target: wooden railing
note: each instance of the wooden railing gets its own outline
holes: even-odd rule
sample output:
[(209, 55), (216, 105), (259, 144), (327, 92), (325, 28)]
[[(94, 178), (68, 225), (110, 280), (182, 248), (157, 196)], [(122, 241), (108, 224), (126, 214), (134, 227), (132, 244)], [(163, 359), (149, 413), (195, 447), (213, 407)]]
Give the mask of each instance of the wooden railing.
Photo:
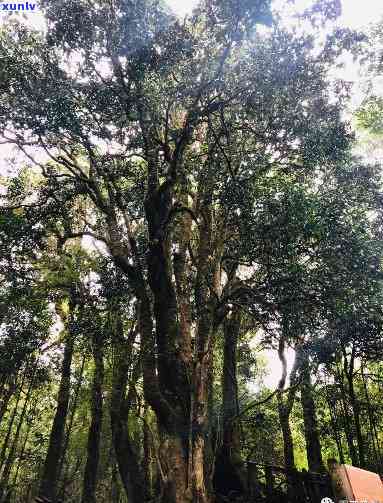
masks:
[(271, 503), (320, 503), (323, 498), (328, 497), (333, 498), (330, 475), (326, 474), (319, 474), (305, 471), (287, 470), (285, 468), (268, 465), (262, 465), (249, 461), (248, 464), (248, 485), (249, 501)]

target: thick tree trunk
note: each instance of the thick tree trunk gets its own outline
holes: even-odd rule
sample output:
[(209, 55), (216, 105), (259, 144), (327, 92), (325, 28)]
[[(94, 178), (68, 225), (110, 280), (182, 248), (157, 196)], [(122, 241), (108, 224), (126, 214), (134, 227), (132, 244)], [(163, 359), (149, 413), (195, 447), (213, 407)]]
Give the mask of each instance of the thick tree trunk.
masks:
[(301, 369), (301, 377), (302, 381), (301, 388), (301, 401), (303, 413), (307, 458), (309, 470), (313, 472), (320, 473), (325, 472), (325, 468), (323, 463), (317, 423), (316, 408), (312, 392), (312, 388), (310, 372), (308, 362), (303, 361), (303, 365)]
[(223, 400), (222, 405), (223, 427), (223, 441), (216, 458), (214, 485), (218, 493), (226, 496), (233, 491), (237, 493), (244, 493), (246, 489), (246, 479), (245, 466), (241, 455), (240, 434), (238, 422), (235, 420), (239, 413), (238, 406), (237, 371), (237, 349), (240, 327), (240, 313), (234, 313), (224, 321), (224, 359), (222, 384)]
[(102, 390), (104, 375), (103, 346), (102, 335), (98, 333), (93, 339), (94, 374), (93, 378), (92, 391), (91, 420), (88, 437), (87, 452), (87, 458), (84, 475), (82, 499), (82, 503), (96, 503), (96, 491), (98, 471), (100, 442), (101, 437), (103, 406)]
[(161, 502), (187, 502), (191, 499), (188, 493), (187, 480), (188, 461), (187, 459), (183, 441), (176, 435), (170, 435), (166, 433), (162, 433), (162, 438), (160, 450), (161, 450), (161, 458), (160, 456), (161, 465), (164, 471), (165, 478), (162, 482), (162, 489)]
[(71, 366), (74, 347), (74, 339), (70, 329), (67, 333), (64, 350), (61, 373), (61, 377), (57, 400), (57, 405), (49, 440), (48, 448), (45, 460), (42, 477), (40, 485), (39, 496), (54, 500), (56, 494), (58, 479), (58, 473), (63, 447), (65, 424), (67, 416), (70, 391), (70, 386)]
[[(202, 222), (198, 225), (198, 249), (195, 253), (196, 267), (196, 276), (191, 288), (189, 278), (194, 276), (194, 266), (186, 265), (186, 252), (191, 247), (187, 237), (190, 229), (190, 219), (184, 219), (177, 231), (178, 237), (172, 240), (173, 234), (168, 232), (174, 213), (175, 187), (184, 149), (193, 129), (188, 127), (176, 148), (166, 181), (159, 182), (158, 141), (154, 138), (147, 112), (142, 104), (138, 112), (145, 144), (145, 156), (147, 163), (147, 193), (145, 201), (145, 214), (148, 227), (149, 244), (146, 255), (147, 277), (143, 270), (142, 258), (133, 237), (130, 233), (128, 247), (119, 230), (116, 216), (110, 215), (108, 222), (111, 252), (115, 262), (127, 275), (138, 301), (139, 319), (142, 353), (142, 368), (145, 400), (149, 403), (156, 415), (161, 439), (163, 460), (162, 467), (162, 501), (168, 503), (207, 503), (210, 499), (207, 489), (205, 459), (208, 425), (209, 377), (211, 368), (214, 339), (213, 322), (219, 294), (210, 285), (210, 279), (214, 278), (222, 256), (221, 247), (216, 245), (223, 237), (213, 236), (211, 195), (212, 189), (204, 173), (199, 182), (197, 213)], [(194, 345), (194, 355), (191, 346), (191, 295), (195, 295), (196, 325)], [(119, 426), (115, 431), (115, 437), (123, 433)], [(177, 257), (172, 256), (174, 249), (178, 249)]]

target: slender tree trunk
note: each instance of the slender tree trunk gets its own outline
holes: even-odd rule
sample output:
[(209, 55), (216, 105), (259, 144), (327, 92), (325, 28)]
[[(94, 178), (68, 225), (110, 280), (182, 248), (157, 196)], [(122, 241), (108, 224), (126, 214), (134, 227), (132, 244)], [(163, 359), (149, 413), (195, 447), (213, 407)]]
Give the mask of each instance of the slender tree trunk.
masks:
[(354, 421), (356, 434), (357, 445), (358, 447), (359, 465), (362, 469), (366, 466), (365, 451), (364, 439), (362, 434), (360, 416), (360, 406), (359, 401), (355, 393), (353, 377), (348, 376), (349, 391), (350, 401), (353, 412)]
[[(214, 370), (212, 366), (209, 371), (208, 394), (209, 399), (208, 406), (208, 428), (205, 452), (205, 473), (206, 487), (208, 494), (214, 494), (214, 485), (213, 481), (215, 472), (215, 465), (217, 457), (218, 448), (217, 437), (217, 424), (214, 424), (217, 420), (215, 412), (215, 398), (213, 393), (214, 377)], [(238, 395), (237, 398), (237, 410), (239, 410), (238, 403)]]
[(39, 493), (39, 496), (54, 500), (56, 494), (60, 461), (62, 455), (65, 425), (67, 416), (70, 391), (71, 366), (74, 347), (74, 339), (70, 329), (67, 333), (64, 350), (61, 373), (61, 379), (58, 394), (56, 411), (51, 430), (48, 447), (43, 470)]
[(143, 420), (143, 452), (142, 467), (142, 471), (144, 475), (144, 483), (147, 490), (147, 494), (151, 499), (153, 492), (153, 478), (152, 453), (152, 449), (153, 449), (150, 429), (149, 424), (149, 419), (148, 408), (146, 403), (144, 407)]
[(355, 448), (354, 439), (353, 433), (350, 426), (351, 417), (347, 410), (347, 405), (343, 397), (341, 401), (343, 412), (343, 426), (347, 442), (348, 449), (351, 460), (353, 466), (358, 466), (359, 462), (358, 461), (358, 457), (357, 452)]
[[(210, 470), (204, 465), (209, 458), (206, 454), (209, 446), (206, 440), (209, 429), (209, 407), (211, 387), (211, 378), (216, 331), (214, 314), (217, 307), (217, 300), (220, 293), (221, 272), (220, 267), (225, 232), (218, 237), (213, 234), (213, 212), (211, 204), (212, 184), (208, 175), (206, 180), (200, 179), (199, 184), (199, 201), (197, 205), (197, 211), (204, 215), (204, 223), (199, 229), (199, 244), (197, 256), (198, 266), (195, 289), (195, 297), (198, 322), (197, 326), (194, 357), (192, 363), (194, 368), (191, 389), (186, 380), (179, 391), (190, 398), (188, 402), (190, 412), (192, 433), (192, 449), (187, 452), (189, 459), (188, 468), (193, 470), (188, 472), (188, 483), (186, 496), (196, 503), (207, 503), (212, 500), (212, 496), (209, 492), (209, 481), (205, 477)], [(215, 238), (215, 250), (211, 245)], [(210, 277), (211, 285), (209, 288), (209, 282)]]
[(281, 429), (282, 430), (284, 454), (285, 466), (286, 470), (290, 470), (295, 469), (294, 448), (293, 440), (291, 430), (289, 419), (289, 415), (285, 411), (279, 404), (279, 417)]
[(366, 466), (365, 449), (364, 440), (361, 427), (360, 414), (360, 405), (358, 397), (356, 396), (354, 384), (354, 374), (355, 356), (354, 347), (350, 357), (349, 363), (346, 355), (344, 351), (344, 370), (348, 385), (349, 396), (353, 414), (358, 450), (359, 461), (359, 465), (362, 469)]
[(3, 400), (3, 396), (5, 393), (5, 388), (8, 382), (12, 376), (12, 374), (7, 374), (2, 372), (1, 374), (0, 372), (0, 412), (1, 410), (1, 404)]
[(13, 375), (9, 376), (3, 383), (2, 395), (0, 405), (0, 425), (7, 411), (9, 402), (12, 397), (17, 389), (18, 380), (19, 378), (19, 374), (15, 375), (17, 376)]
[(144, 479), (144, 475), (141, 467), (137, 450), (135, 445), (130, 435), (128, 421), (132, 398), (130, 392), (126, 398), (126, 391), (128, 378), (131, 365), (131, 353), (136, 334), (135, 328), (131, 330), (127, 341), (124, 341), (124, 337), (121, 319), (117, 315), (117, 332), (115, 335), (115, 357), (112, 388), (112, 394), (110, 407), (111, 425), (114, 448), (120, 475), (127, 497), (130, 503), (144, 503), (147, 498), (147, 494)]
[(348, 409), (348, 405), (346, 401), (346, 397), (348, 396), (347, 390), (345, 389), (344, 382), (344, 376), (342, 372), (337, 368), (337, 377), (340, 389), (341, 394), (341, 398), (340, 402), (342, 407), (343, 417), (343, 426), (346, 437), (348, 448), (349, 453), (351, 460), (353, 466), (358, 466), (358, 456), (355, 447), (354, 442), (354, 438), (353, 433), (350, 426), (352, 422)]
[(27, 372), (27, 367), (24, 371), (22, 381), (20, 385), (19, 389), (17, 393), (16, 403), (14, 407), (13, 411), (9, 420), (7, 431), (2, 447), (0, 455), (0, 469), (2, 469), (5, 459), (12, 430), (12, 429), (17, 413), (22, 391), (24, 385)]
[(284, 455), (285, 467), (287, 471), (291, 471), (295, 470), (294, 448), (290, 424), (290, 415), (294, 403), (296, 390), (296, 376), (299, 365), (298, 351), (296, 351), (295, 360), (290, 376), (290, 389), (287, 395), (287, 399), (283, 399), (283, 394), (286, 383), (287, 375), (287, 363), (285, 355), (285, 343), (284, 336), (282, 335), (279, 342), (278, 355), (282, 365), (282, 375), (278, 385), (278, 391), (277, 395), (279, 419), (283, 438)]
[(326, 399), (328, 407), (330, 414), (330, 420), (334, 438), (336, 443), (339, 456), (340, 463), (343, 464), (345, 463), (344, 455), (342, 445), (342, 441), (340, 433), (341, 430), (338, 425), (337, 415), (336, 400), (331, 400), (329, 394), (328, 390), (328, 386), (326, 383)]
[(120, 503), (120, 486), (118, 478), (118, 467), (116, 462), (113, 463), (111, 482), (111, 503)]
[[(282, 333), (279, 343), (278, 351), (278, 355), (282, 365), (282, 375), (278, 385), (278, 391), (277, 396), (279, 419), (283, 437), (284, 457), (286, 471), (287, 489), (287, 495), (290, 500), (296, 499), (297, 488), (296, 471), (294, 455), (294, 447), (290, 423), (290, 415), (294, 404), (297, 387), (297, 374), (302, 361), (300, 357), (301, 351), (298, 345), (295, 349), (295, 358), (293, 367), (290, 373), (290, 386), (289, 390), (284, 391), (287, 377), (287, 363), (285, 355), (285, 333), (287, 333), (287, 327), (283, 326)], [(285, 391), (288, 397), (284, 399), (283, 394)]]
[[(77, 406), (80, 393), (81, 386), (84, 370), (86, 359), (86, 355), (84, 355), (81, 361), (80, 371), (78, 377), (71, 402), (70, 409), (70, 414), (68, 423), (65, 434), (64, 446), (63, 447), (58, 471), (57, 480), (61, 480), (60, 487), (58, 493), (59, 497), (64, 498), (64, 489), (68, 479), (68, 472), (69, 466), (65, 462), (72, 431), (74, 420), (77, 410)], [(62, 476), (62, 474), (64, 468), (64, 472)]]
[(34, 383), (34, 378), (36, 370), (36, 365), (30, 381), (19, 420), (9, 453), (2, 473), (1, 482), (1, 486), (4, 490), (8, 486), (9, 480), (10, 475), (14, 460), (19, 440), (20, 433), (24, 420), (25, 416), (29, 403)]
[(87, 458), (84, 475), (82, 499), (82, 503), (96, 503), (96, 492), (99, 458), (99, 453), (102, 424), (102, 417), (103, 405), (102, 390), (104, 375), (103, 346), (102, 335), (98, 333), (94, 338), (93, 343), (93, 353), (95, 366), (93, 380), (92, 389), (91, 422), (88, 435), (87, 454)]
[[(23, 458), (29, 437), (31, 429), (33, 424), (33, 420), (29, 419), (28, 424), (27, 430), (25, 434), (24, 440), (18, 457), (18, 461), (15, 473), (13, 480), (13, 486), (16, 486), (18, 479), (18, 477), (23, 459)], [(38, 401), (36, 400), (31, 408), (30, 414), (31, 418), (34, 418), (35, 413)]]
[(374, 416), (374, 412), (371, 403), (366, 377), (364, 371), (364, 364), (362, 364), (361, 369), (362, 380), (366, 398), (368, 414), (369, 418), (371, 435), (375, 454), (376, 462), (376, 466), (375, 468), (378, 473), (380, 473), (382, 466), (381, 448), (380, 445), (379, 438), (376, 426), (376, 420)]
[(240, 315), (237, 311), (224, 321), (224, 358), (222, 388), (223, 399), (222, 406), (223, 428), (223, 439), (222, 446), (217, 454), (215, 478), (215, 487), (217, 492), (222, 495), (226, 496), (231, 492), (243, 493), (246, 489), (246, 478), (244, 462), (241, 456), (240, 433), (238, 422), (235, 420), (239, 412), (238, 408), (237, 369), (237, 347), (240, 328)]
[(301, 389), (301, 401), (303, 413), (307, 458), (309, 470), (313, 472), (320, 473), (325, 472), (322, 456), (317, 423), (316, 408), (312, 392), (312, 388), (310, 372), (308, 362), (303, 360), (303, 364), (301, 368), (301, 376), (302, 380)]

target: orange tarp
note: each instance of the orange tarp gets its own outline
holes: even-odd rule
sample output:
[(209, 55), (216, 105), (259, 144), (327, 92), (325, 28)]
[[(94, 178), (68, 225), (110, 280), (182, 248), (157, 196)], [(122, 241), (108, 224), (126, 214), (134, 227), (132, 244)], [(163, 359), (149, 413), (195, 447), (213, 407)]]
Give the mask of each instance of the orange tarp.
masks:
[(383, 503), (383, 485), (379, 475), (375, 473), (347, 465), (337, 465), (332, 472), (332, 477), (334, 484), (334, 491), (339, 501), (344, 500), (371, 503)]

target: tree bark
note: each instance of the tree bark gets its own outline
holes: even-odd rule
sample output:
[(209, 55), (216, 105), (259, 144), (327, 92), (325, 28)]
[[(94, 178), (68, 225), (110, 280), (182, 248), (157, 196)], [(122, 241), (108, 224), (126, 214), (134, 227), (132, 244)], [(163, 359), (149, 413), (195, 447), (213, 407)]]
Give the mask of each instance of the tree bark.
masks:
[[(64, 325), (67, 332), (66, 337), (61, 372), (61, 377), (57, 399), (57, 406), (50, 434), (49, 442), (42, 475), (39, 492), (39, 496), (54, 500), (56, 494), (60, 461), (62, 455), (65, 425), (67, 416), (70, 391), (71, 366), (74, 348), (74, 338), (70, 324), (65, 320)], [(72, 318), (74, 312), (70, 312), (69, 318)], [(72, 310), (75, 307), (71, 306)]]
[(17, 394), (16, 403), (13, 410), (10, 418), (8, 424), (7, 432), (4, 441), (2, 445), (0, 456), (0, 469), (2, 469), (5, 459), (10, 437), (11, 435), (13, 424), (15, 420), (18, 411), (18, 407), (20, 400), (22, 391), (25, 381), (28, 369), (27, 366), (23, 373), (23, 377), (19, 388)]
[(111, 489), (110, 491), (111, 503), (120, 503), (120, 488), (118, 476), (118, 467), (116, 463), (113, 458), (112, 472), (111, 481)]
[(0, 404), (0, 425), (7, 411), (9, 402), (12, 397), (15, 393), (17, 389), (18, 382), (19, 376), (19, 372), (15, 375), (9, 375), (5, 380), (2, 387), (1, 399)]
[(371, 435), (374, 451), (376, 461), (375, 472), (380, 473), (382, 465), (381, 449), (380, 445), (378, 432), (376, 423), (377, 423), (374, 413), (369, 393), (367, 380), (364, 371), (364, 363), (362, 363), (361, 368), (361, 373), (362, 379), (366, 400), (370, 426)]
[(223, 397), (222, 406), (223, 428), (223, 440), (222, 445), (218, 452), (215, 467), (215, 488), (218, 493), (227, 497), (233, 491), (240, 494), (244, 493), (246, 489), (246, 475), (244, 462), (241, 455), (240, 434), (238, 422), (235, 420), (239, 413), (238, 406), (237, 371), (237, 348), (241, 322), (239, 312), (234, 312), (231, 316), (226, 319), (224, 323), (224, 359), (222, 385), (222, 391)]
[(354, 438), (353, 433), (351, 429), (351, 423), (352, 419), (347, 409), (347, 405), (344, 398), (342, 398), (341, 401), (343, 412), (343, 426), (346, 437), (348, 449), (351, 460), (353, 466), (358, 466), (358, 458), (357, 453), (354, 442)]
[(278, 400), (278, 411), (283, 440), (285, 467), (287, 471), (295, 470), (294, 449), (293, 441), (290, 424), (290, 415), (294, 403), (296, 390), (296, 376), (299, 365), (299, 359), (296, 352), (294, 365), (290, 375), (290, 390), (289, 390), (286, 401), (283, 397), (283, 392), (286, 384), (287, 374), (287, 363), (285, 355), (285, 340), (283, 334), (279, 340), (278, 355), (282, 365), (282, 375), (278, 385), (277, 402)]
[(29, 438), (30, 432), (32, 428), (33, 422), (32, 417), (34, 420), (35, 411), (36, 413), (37, 403), (37, 399), (32, 406), (30, 412), (31, 418), (28, 422), (27, 430), (26, 431), (21, 450), (18, 457), (18, 461), (14, 477), (13, 478), (13, 486), (16, 486), (20, 469), (23, 459), (24, 454)]
[(134, 341), (137, 333), (134, 326), (131, 330), (126, 341), (124, 338), (123, 328), (120, 315), (117, 314), (117, 323), (115, 329), (114, 340), (114, 365), (111, 402), (110, 409), (111, 424), (114, 449), (122, 483), (129, 502), (134, 503), (144, 503), (147, 499), (147, 493), (144, 481), (144, 476), (140, 464), (139, 456), (135, 445), (130, 433), (128, 422), (132, 399), (132, 387), (130, 393), (126, 396), (127, 385), (132, 363), (132, 353)]
[(286, 383), (287, 375), (287, 363), (285, 355), (285, 328), (280, 338), (278, 350), (278, 355), (282, 365), (282, 375), (278, 385), (278, 391), (277, 396), (279, 416), (283, 439), (284, 455), (287, 485), (287, 497), (293, 501), (296, 497), (297, 491), (296, 471), (294, 455), (294, 447), (290, 423), (290, 415), (294, 404), (297, 387), (297, 375), (301, 361), (300, 357), (301, 351), (299, 345), (295, 348), (295, 358), (293, 367), (290, 373), (290, 387), (287, 393), (287, 398), (283, 399), (283, 394)]
[(149, 419), (148, 408), (146, 404), (144, 405), (143, 420), (143, 452), (142, 467), (142, 471), (144, 475), (144, 482), (148, 496), (151, 498), (153, 493), (153, 477), (152, 454), (152, 450), (153, 450), (151, 434), (149, 423)]
[(58, 497), (63, 497), (63, 493), (67, 480), (68, 465), (65, 463), (66, 459), (66, 455), (68, 448), (72, 431), (75, 416), (77, 411), (77, 407), (80, 391), (84, 370), (86, 358), (86, 355), (84, 355), (81, 361), (80, 369), (70, 405), (69, 404), (70, 413), (68, 423), (66, 428), (65, 437), (63, 444), (62, 455), (61, 455), (57, 479), (61, 479), (60, 488), (58, 492)]
[(360, 412), (360, 404), (355, 392), (353, 378), (348, 378), (349, 387), (349, 391), (350, 401), (353, 413), (356, 435), (357, 444), (358, 448), (359, 466), (362, 468), (366, 468), (365, 445), (361, 427)]
[(304, 355), (302, 355), (301, 378), (301, 403), (303, 412), (307, 459), (309, 470), (318, 473), (323, 473), (326, 471), (323, 463), (317, 423), (316, 408), (312, 392), (312, 386), (309, 365), (308, 361), (304, 361)]
[[(142, 353), (142, 368), (145, 399), (152, 408), (157, 418), (162, 448), (162, 501), (168, 503), (208, 503), (211, 498), (207, 491), (205, 458), (208, 427), (209, 377), (211, 368), (214, 343), (213, 323), (218, 302), (218, 294), (213, 284), (222, 255), (222, 242), (224, 233), (217, 228), (217, 236), (213, 236), (212, 184), (204, 171), (198, 183), (198, 207), (196, 211), (200, 219), (196, 233), (198, 245), (195, 255), (190, 253), (186, 230), (190, 225), (185, 218), (177, 229), (177, 237), (172, 240), (174, 228), (169, 233), (169, 224), (174, 216), (175, 184), (179, 182), (183, 152), (192, 134), (193, 128), (191, 115), (186, 118), (182, 133), (169, 162), (169, 169), (165, 181), (159, 182), (159, 147), (143, 100), (139, 99), (138, 114), (144, 141), (145, 158), (147, 165), (147, 194), (145, 200), (145, 212), (149, 240), (145, 266), (127, 222), (128, 240), (124, 239), (117, 223), (118, 219), (111, 208), (108, 223), (110, 250), (115, 262), (128, 277), (138, 302), (139, 319)], [(192, 292), (188, 293), (188, 274), (184, 274), (186, 248), (196, 264), (196, 272)], [(195, 295), (196, 324), (194, 338), (194, 355), (191, 346), (191, 293)], [(178, 266), (173, 256), (174, 249), (178, 249), (181, 255)], [(186, 272), (194, 274), (194, 268), (189, 265)], [(138, 95), (141, 91), (140, 83), (136, 82)], [(143, 272), (146, 264), (147, 275)]]
[(361, 468), (365, 468), (366, 464), (365, 450), (364, 441), (360, 419), (360, 408), (359, 401), (355, 393), (354, 385), (354, 381), (353, 377), (347, 377), (348, 382), (348, 386), (350, 397), (350, 401), (354, 418), (355, 429), (356, 435), (356, 441), (358, 448), (359, 465)]
[(99, 453), (101, 436), (103, 409), (103, 402), (102, 391), (104, 376), (103, 345), (102, 334), (97, 333), (93, 338), (94, 373), (92, 387), (91, 422), (88, 435), (87, 452), (87, 458), (84, 475), (82, 499), (82, 503), (96, 503), (96, 492), (98, 471), (99, 459)]
[(338, 425), (338, 420), (336, 404), (336, 399), (332, 399), (328, 389), (329, 385), (327, 383), (325, 386), (326, 394), (326, 398), (327, 404), (330, 414), (330, 420), (334, 438), (336, 443), (339, 456), (340, 464), (345, 464), (344, 454), (343, 451), (341, 437), (341, 429)]
[(284, 459), (285, 465), (286, 470), (290, 470), (295, 469), (294, 448), (293, 440), (291, 430), (289, 419), (289, 415), (284, 409), (284, 407), (279, 404), (279, 417), (283, 440)]
[(340, 402), (342, 406), (343, 416), (343, 427), (345, 432), (348, 448), (349, 453), (351, 460), (353, 466), (358, 466), (358, 458), (354, 443), (354, 438), (352, 430), (350, 426), (352, 421), (352, 419), (348, 411), (348, 405), (346, 402), (346, 398), (348, 394), (345, 388), (344, 383), (344, 376), (342, 372), (337, 369), (337, 377), (341, 393), (341, 397)]
[(4, 492), (8, 485), (12, 467), (15, 457), (20, 435), (21, 429), (24, 422), (25, 415), (30, 402), (31, 394), (33, 389), (34, 381), (37, 365), (36, 364), (28, 387), (20, 417), (18, 422), (14, 436), (11, 447), (9, 451), (7, 459), (5, 463), (1, 478), (1, 486)]
[(358, 449), (359, 465), (363, 469), (366, 465), (366, 461), (364, 440), (361, 427), (360, 414), (360, 404), (355, 392), (354, 381), (355, 353), (355, 351), (353, 347), (350, 357), (350, 360), (348, 361), (345, 351), (343, 352), (344, 362), (344, 370), (348, 385), (348, 389), (351, 406), (353, 414)]

